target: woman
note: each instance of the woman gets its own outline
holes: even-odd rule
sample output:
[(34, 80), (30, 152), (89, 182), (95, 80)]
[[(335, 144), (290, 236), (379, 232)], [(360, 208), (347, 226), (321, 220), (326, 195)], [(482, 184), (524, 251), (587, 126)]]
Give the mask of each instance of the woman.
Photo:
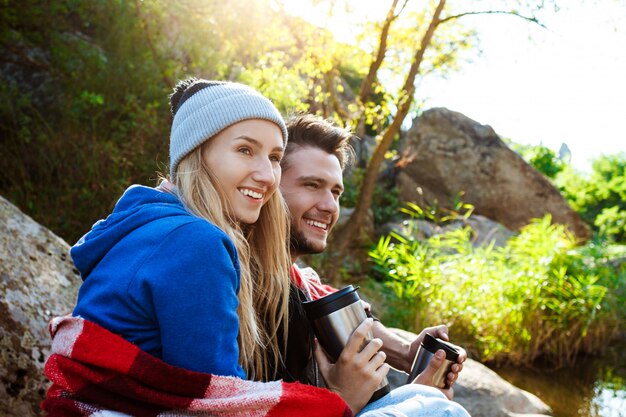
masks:
[(170, 176), (157, 187), (131, 186), (119, 200), (110, 216), (98, 222), (70, 251), (83, 279), (73, 317), (52, 321), (53, 353), (46, 365), (46, 374), (54, 382), (42, 407), (52, 415), (86, 415), (108, 409), (133, 415), (155, 415), (164, 411), (185, 409), (231, 415), (261, 415), (274, 409), (273, 415), (307, 415), (306, 409), (331, 406), (322, 415), (351, 415), (348, 407), (335, 393), (298, 384), (248, 382), (272, 380), (284, 348), (279, 341), (286, 338), (289, 286), (287, 239), (288, 221), (282, 197), (277, 191), (281, 175), (280, 163), (288, 137), (283, 118), (270, 101), (251, 88), (240, 84), (192, 79), (179, 83), (170, 99), (173, 118), (170, 140)]

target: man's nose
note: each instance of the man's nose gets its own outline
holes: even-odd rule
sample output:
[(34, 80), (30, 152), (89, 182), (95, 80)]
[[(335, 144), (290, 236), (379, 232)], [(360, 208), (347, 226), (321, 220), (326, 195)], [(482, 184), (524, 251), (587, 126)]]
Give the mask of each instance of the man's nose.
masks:
[(322, 211), (328, 212), (333, 214), (338, 211), (338, 202), (335, 198), (335, 196), (331, 190), (329, 190), (324, 192), (323, 196), (320, 200), (318, 204), (318, 209)]

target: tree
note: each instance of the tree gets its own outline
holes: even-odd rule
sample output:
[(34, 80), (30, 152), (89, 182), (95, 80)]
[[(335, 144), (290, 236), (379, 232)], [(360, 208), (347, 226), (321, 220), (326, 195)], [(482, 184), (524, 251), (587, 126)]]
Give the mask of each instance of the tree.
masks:
[[(191, 76), (220, 79), (237, 80), (245, 68), (256, 68), (269, 51), (277, 51), (293, 41), (286, 30), (277, 30), (281, 17), (277, 16), (267, 0), (232, 0), (226, 8), (218, 0), (150, 1), (121, 1), (93, 2), (26, 0), (21, 2), (9, 0), (0, 9), (0, 145), (3, 151), (0, 168), (4, 175), (0, 183), (0, 192), (38, 221), (70, 242), (74, 242), (98, 219), (105, 216), (124, 189), (131, 183), (154, 184), (156, 170), (167, 173), (168, 137), (170, 117), (167, 98), (176, 79)], [(240, 16), (247, 16), (244, 25)]]
[[(424, 22), (425, 29), (421, 31), (420, 40), (416, 43), (406, 71), (403, 84), (393, 103), (396, 110), (390, 121), (378, 135), (378, 143), (368, 164), (355, 209), (340, 233), (335, 233), (334, 250), (339, 253), (343, 253), (358, 240), (359, 232), (370, 207), (378, 174), (385, 157), (395, 137), (399, 134), (402, 123), (408, 114), (415, 99), (415, 87), (416, 79), (424, 64), (426, 53), (435, 46), (435, 36), (445, 24), (451, 24), (465, 16), (481, 14), (506, 14), (518, 17), (537, 24), (539, 20), (533, 15), (524, 15), (509, 4), (509, 8), (500, 10), (496, 9), (454, 12), (446, 0), (439, 0), (430, 4), (429, 9), (424, 11), (423, 16), (428, 16)], [(362, 109), (366, 109), (368, 101), (375, 85), (378, 81), (381, 67), (385, 57), (388, 46), (389, 29), (405, 6), (406, 2), (401, 5), (400, 12), (396, 12), (398, 1), (393, 1), (382, 26), (376, 51), (373, 56), (368, 73), (361, 87), (360, 105)], [(529, 12), (535, 12), (545, 6), (543, 1), (536, 5), (527, 5)], [(365, 111), (357, 112), (358, 126)]]

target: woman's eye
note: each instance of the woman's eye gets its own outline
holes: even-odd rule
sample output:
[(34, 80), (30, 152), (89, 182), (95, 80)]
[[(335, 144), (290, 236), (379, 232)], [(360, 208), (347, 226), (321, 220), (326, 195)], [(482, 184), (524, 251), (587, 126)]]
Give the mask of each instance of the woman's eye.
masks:
[(250, 149), (246, 147), (243, 147), (238, 149), (238, 152), (248, 155), (251, 155), (251, 151)]
[(282, 159), (283, 158), (279, 155), (270, 155), (270, 159), (272, 162), (276, 162), (280, 163)]

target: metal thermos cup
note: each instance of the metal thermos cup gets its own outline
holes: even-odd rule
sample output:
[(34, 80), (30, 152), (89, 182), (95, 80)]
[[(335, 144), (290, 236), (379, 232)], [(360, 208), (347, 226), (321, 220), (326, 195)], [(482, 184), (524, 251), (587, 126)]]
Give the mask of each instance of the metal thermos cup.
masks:
[[(347, 287), (314, 301), (303, 302), (303, 307), (316, 335), (321, 345), (335, 363), (353, 332), (367, 317), (356, 288), (349, 284)], [(377, 388), (369, 402), (375, 401), (391, 391), (386, 376)], [(370, 331), (361, 349), (372, 340), (373, 336)]]
[(451, 368), (452, 364), (456, 363), (459, 355), (458, 349), (453, 345), (438, 338), (434, 337), (426, 333), (424, 339), (419, 347), (410, 373), (408, 378), (407, 383), (412, 383), (419, 374), (425, 370), (436, 351), (441, 349), (445, 351), (446, 355), (444, 363), (432, 377), (432, 384), (440, 388), (447, 388), (447, 375)]

